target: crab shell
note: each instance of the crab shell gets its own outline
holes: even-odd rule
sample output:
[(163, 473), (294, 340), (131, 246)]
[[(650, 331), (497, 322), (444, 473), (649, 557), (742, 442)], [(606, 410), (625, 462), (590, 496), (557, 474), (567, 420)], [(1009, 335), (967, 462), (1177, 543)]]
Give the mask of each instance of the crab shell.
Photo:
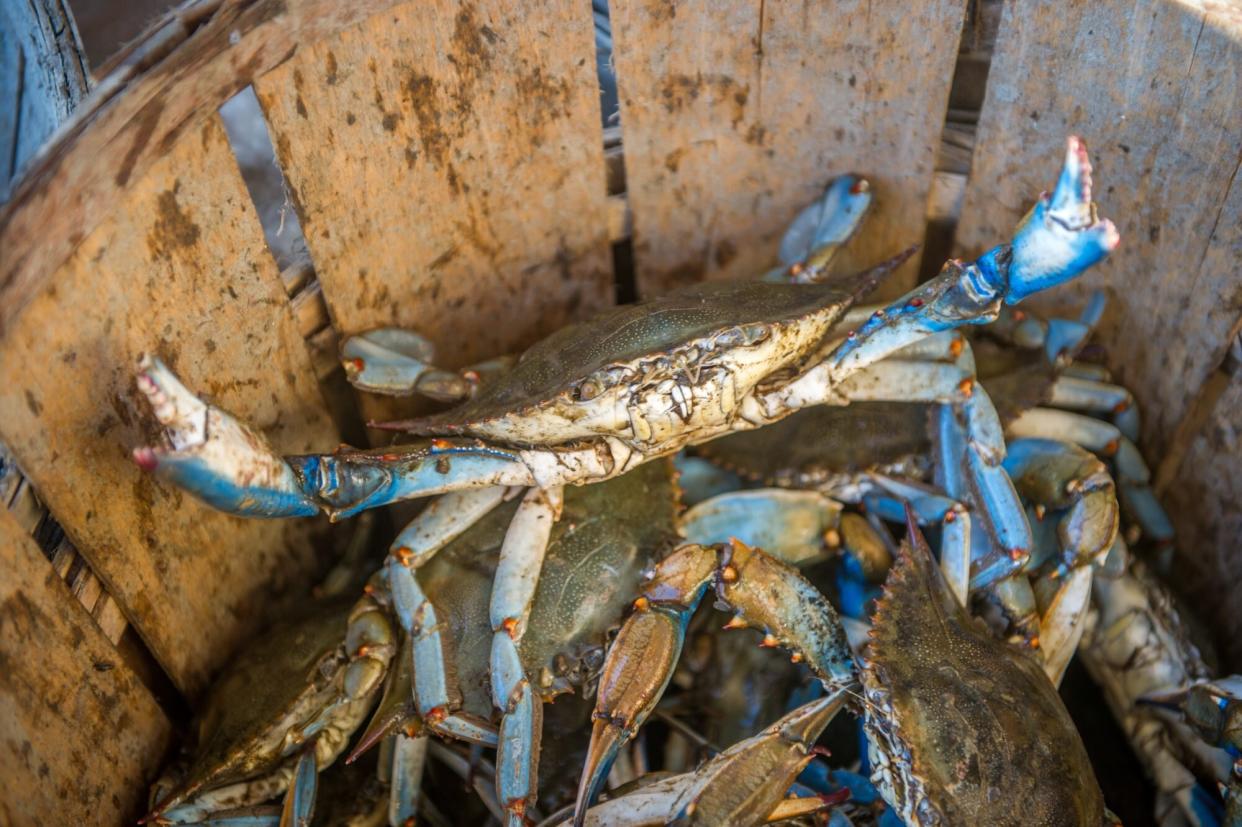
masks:
[(1033, 659), (993, 638), (966, 613), (945, 584), (921, 534), (911, 525), (911, 542), (904, 544), (876, 612), (868, 659), (862, 674), (866, 702), (864, 724), (872, 752), (873, 780), (896, 811), (909, 825), (1017, 825), (1059, 827), (1116, 824), (1107, 812), (1083, 744), (1053, 685)]
[(775, 284), (751, 281), (702, 283), (655, 299), (613, 309), (583, 323), (564, 328), (529, 349), (510, 373), (483, 387), (473, 399), (448, 413), (402, 424), (414, 434), (438, 436), (461, 434), (513, 444), (547, 445), (600, 436), (616, 436), (653, 450), (705, 439), (732, 426), (743, 401), (759, 383), (777, 373), (793, 376), (822, 352), (829, 333), (857, 297), (874, 284), (874, 276), (853, 276), (816, 284)]
[(920, 478), (926, 476), (931, 445), (928, 425), (929, 405), (903, 402), (852, 402), (848, 407), (814, 406), (759, 429), (731, 434), (697, 447), (695, 453), (747, 479), (771, 485), (803, 489), (831, 486), (852, 475), (869, 472)]

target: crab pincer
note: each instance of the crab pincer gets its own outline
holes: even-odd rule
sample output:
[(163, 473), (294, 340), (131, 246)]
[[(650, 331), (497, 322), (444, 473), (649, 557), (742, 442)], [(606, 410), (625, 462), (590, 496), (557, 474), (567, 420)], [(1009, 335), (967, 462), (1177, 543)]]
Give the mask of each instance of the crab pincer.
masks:
[(820, 751), (815, 748), (815, 740), (845, 704), (848, 692), (844, 688), (796, 708), (757, 734), (735, 744), (712, 758), (693, 772), (656, 780), (574, 815), (577, 822), (593, 827), (637, 827), (659, 823), (679, 825), (704, 825), (738, 827), (760, 823), (773, 823), (828, 810), (850, 799), (850, 790), (842, 788), (829, 794), (797, 798), (786, 797), (799, 774)]
[(736, 540), (714, 546), (684, 545), (659, 564), (610, 649), (600, 679), (591, 741), (580, 783), (575, 823), (580, 824), (587, 807), (598, 793), (617, 754), (648, 717), (668, 685), (681, 652), (687, 622), (709, 587), (714, 587), (718, 599), (738, 612), (725, 628), (755, 627), (765, 633), (760, 646), (788, 648), (795, 661), (803, 662), (833, 691), (853, 685), (856, 675), (849, 645), (835, 610), (825, 598), (791, 566)]

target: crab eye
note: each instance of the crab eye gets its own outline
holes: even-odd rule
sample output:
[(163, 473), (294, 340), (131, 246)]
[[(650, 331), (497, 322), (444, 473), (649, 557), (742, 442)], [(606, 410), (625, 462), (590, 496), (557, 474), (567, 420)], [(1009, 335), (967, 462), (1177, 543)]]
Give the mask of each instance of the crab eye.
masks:
[(588, 379), (579, 385), (577, 391), (577, 396), (580, 401), (589, 401), (599, 396), (603, 391), (603, 386), (597, 379)]
[(750, 324), (743, 327), (742, 331), (747, 344), (756, 344), (765, 340), (769, 337), (770, 333), (768, 326), (761, 324)]

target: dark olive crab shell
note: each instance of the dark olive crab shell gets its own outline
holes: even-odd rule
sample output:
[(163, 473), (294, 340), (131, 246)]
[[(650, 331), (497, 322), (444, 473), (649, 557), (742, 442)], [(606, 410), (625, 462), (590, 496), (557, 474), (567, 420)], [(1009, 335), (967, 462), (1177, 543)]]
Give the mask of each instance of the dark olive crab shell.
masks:
[[(874, 284), (873, 277), (850, 276), (819, 284), (786, 284), (746, 281), (705, 282), (636, 304), (612, 308), (587, 321), (563, 328), (528, 349), (511, 372), (484, 386), (475, 397), (449, 412), (404, 424), (409, 432), (425, 435), (472, 434), (485, 437), (481, 424), (555, 405), (571, 405), (586, 402), (610, 390), (639, 381), (649, 382), (690, 373), (725, 356), (733, 349), (759, 344), (780, 331), (805, 324), (819, 317), (825, 334), (859, 295)], [(773, 371), (801, 365), (775, 364)], [(794, 361), (804, 354), (790, 354)]]
[(916, 477), (925, 475), (931, 445), (928, 418), (931, 405), (899, 402), (856, 402), (846, 406), (819, 406), (808, 408), (762, 428), (730, 434), (696, 447), (696, 452), (708, 460), (753, 481), (784, 487), (809, 488), (829, 484), (841, 477), (870, 471)]
[(948, 589), (923, 538), (912, 527), (913, 543), (905, 543), (876, 610), (867, 667), (862, 671), (868, 709), (866, 724), (871, 741), (884, 753), (875, 773), (889, 772), (889, 788), (897, 793), (899, 813), (908, 823), (922, 825), (1028, 825), (1035, 827), (1096, 826), (1107, 823), (1103, 799), (1081, 739), (1056, 691), (1034, 659), (989, 635), (963, 608)]

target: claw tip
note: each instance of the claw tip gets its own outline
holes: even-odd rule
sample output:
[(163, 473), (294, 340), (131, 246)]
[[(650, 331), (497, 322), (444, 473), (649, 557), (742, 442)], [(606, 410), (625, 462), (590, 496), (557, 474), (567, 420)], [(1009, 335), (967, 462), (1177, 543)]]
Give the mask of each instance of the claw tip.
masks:
[(150, 447), (143, 446), (133, 449), (132, 454), (132, 459), (143, 471), (150, 472), (155, 471), (159, 464), (156, 452)]

